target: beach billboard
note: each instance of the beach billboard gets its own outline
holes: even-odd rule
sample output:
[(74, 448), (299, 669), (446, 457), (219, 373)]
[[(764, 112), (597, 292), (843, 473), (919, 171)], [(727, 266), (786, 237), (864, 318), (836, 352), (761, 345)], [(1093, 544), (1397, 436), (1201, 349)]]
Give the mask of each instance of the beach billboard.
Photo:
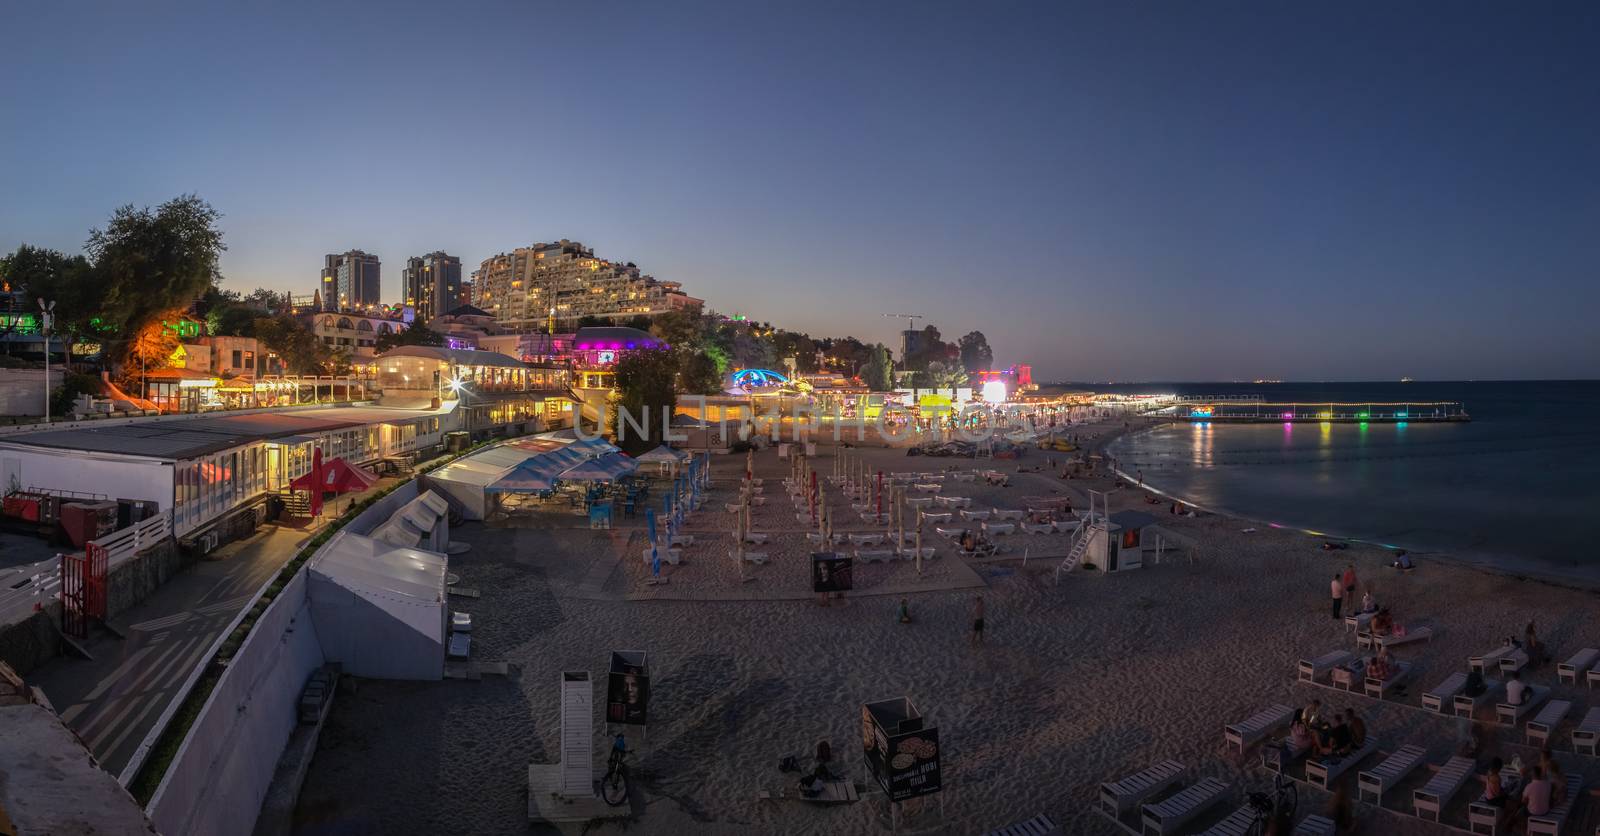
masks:
[(853, 557), (832, 552), (812, 553), (812, 569), (813, 591), (817, 593), (826, 593), (847, 591), (853, 588)]
[(920, 715), (907, 698), (900, 698), (862, 705), (862, 730), (864, 758), (869, 771), (892, 801), (897, 802), (937, 792), (941, 790), (940, 751), (937, 728), (924, 727)]
[(646, 653), (641, 651), (612, 652), (608, 679), (606, 719), (608, 723), (630, 725), (646, 725), (648, 717), (648, 705), (650, 693), (650, 679)]

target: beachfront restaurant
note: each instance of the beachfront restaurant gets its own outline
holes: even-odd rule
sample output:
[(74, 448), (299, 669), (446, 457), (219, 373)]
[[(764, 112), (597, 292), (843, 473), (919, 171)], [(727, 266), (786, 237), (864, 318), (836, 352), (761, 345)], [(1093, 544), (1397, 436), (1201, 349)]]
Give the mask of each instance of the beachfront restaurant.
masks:
[(515, 435), (560, 427), (568, 417), (573, 398), (552, 369), (534, 368), (521, 360), (496, 352), (425, 346), (402, 346), (385, 353), (376, 359), (383, 404), (415, 406), (434, 403), (456, 405), (459, 409), (458, 428), (478, 439), (498, 434)]
[(338, 458), (359, 466), (389, 459), (408, 460), (419, 451), (440, 446), (444, 433), (452, 429), (450, 409), (416, 410), (337, 406), (235, 415), (175, 416), (112, 423), (108, 421), (8, 436), (0, 441), (0, 476), (8, 486), (109, 499), (153, 501), (160, 512), (172, 511), (174, 535), (196, 543), (210, 531), (222, 532), (205, 545), (226, 542), (234, 520), (244, 514), (256, 514), (255, 523), (263, 521), (268, 497), (289, 492), (293, 481), (310, 471), (317, 450), (325, 463)]

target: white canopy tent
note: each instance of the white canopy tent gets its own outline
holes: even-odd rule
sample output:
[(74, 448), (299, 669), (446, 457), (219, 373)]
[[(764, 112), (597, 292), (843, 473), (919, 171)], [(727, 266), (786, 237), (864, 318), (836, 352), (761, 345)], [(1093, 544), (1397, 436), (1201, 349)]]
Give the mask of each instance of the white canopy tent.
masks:
[(327, 660), (342, 663), (347, 673), (372, 678), (432, 680), (442, 679), (447, 635), (448, 607), (446, 601), (447, 560), (445, 555), (413, 548), (396, 547), (384, 541), (341, 530), (307, 566), (307, 593), (314, 625)]
[[(483, 520), (490, 510), (486, 487), (498, 481), (512, 470), (512, 466), (494, 465), (481, 462), (472, 457), (465, 457), (427, 474), (425, 480), (429, 488), (442, 494), (449, 500), (451, 505), (461, 510), (464, 517), (469, 520)], [(524, 450), (523, 459), (529, 455)]]

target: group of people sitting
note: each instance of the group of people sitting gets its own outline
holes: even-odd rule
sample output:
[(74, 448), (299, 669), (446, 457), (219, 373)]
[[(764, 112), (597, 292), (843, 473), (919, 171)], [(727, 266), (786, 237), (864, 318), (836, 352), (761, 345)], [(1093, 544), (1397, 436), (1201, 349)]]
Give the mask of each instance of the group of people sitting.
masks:
[[(1506, 774), (1507, 766), (1500, 757), (1493, 758), (1483, 778), (1483, 802), (1501, 809), (1501, 821), (1506, 824), (1523, 815), (1534, 816), (1545, 815), (1565, 801), (1566, 779), (1559, 764), (1553, 758), (1547, 746), (1542, 750), (1537, 764), (1523, 765), (1513, 762), (1511, 777)], [(1521, 792), (1512, 796), (1519, 786)]]
[(963, 529), (958, 541), (961, 549), (964, 553), (981, 555), (992, 554), (996, 547), (986, 538), (979, 533), (971, 529)]
[(1288, 744), (1296, 751), (1310, 751), (1327, 760), (1334, 761), (1359, 749), (1366, 744), (1366, 724), (1351, 707), (1343, 711), (1333, 710), (1325, 712), (1320, 701), (1314, 699), (1309, 705), (1297, 712), (1291, 724)]

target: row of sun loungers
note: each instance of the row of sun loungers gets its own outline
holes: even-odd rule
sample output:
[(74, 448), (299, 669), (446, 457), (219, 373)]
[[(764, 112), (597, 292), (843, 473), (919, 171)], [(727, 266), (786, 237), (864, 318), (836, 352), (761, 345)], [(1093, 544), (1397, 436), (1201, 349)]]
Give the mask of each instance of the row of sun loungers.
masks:
[(1521, 670), (1528, 662), (1527, 654), (1523, 650), (1512, 645), (1505, 645), (1482, 655), (1469, 658), (1469, 669), (1486, 675), (1497, 671), (1507, 673)]

